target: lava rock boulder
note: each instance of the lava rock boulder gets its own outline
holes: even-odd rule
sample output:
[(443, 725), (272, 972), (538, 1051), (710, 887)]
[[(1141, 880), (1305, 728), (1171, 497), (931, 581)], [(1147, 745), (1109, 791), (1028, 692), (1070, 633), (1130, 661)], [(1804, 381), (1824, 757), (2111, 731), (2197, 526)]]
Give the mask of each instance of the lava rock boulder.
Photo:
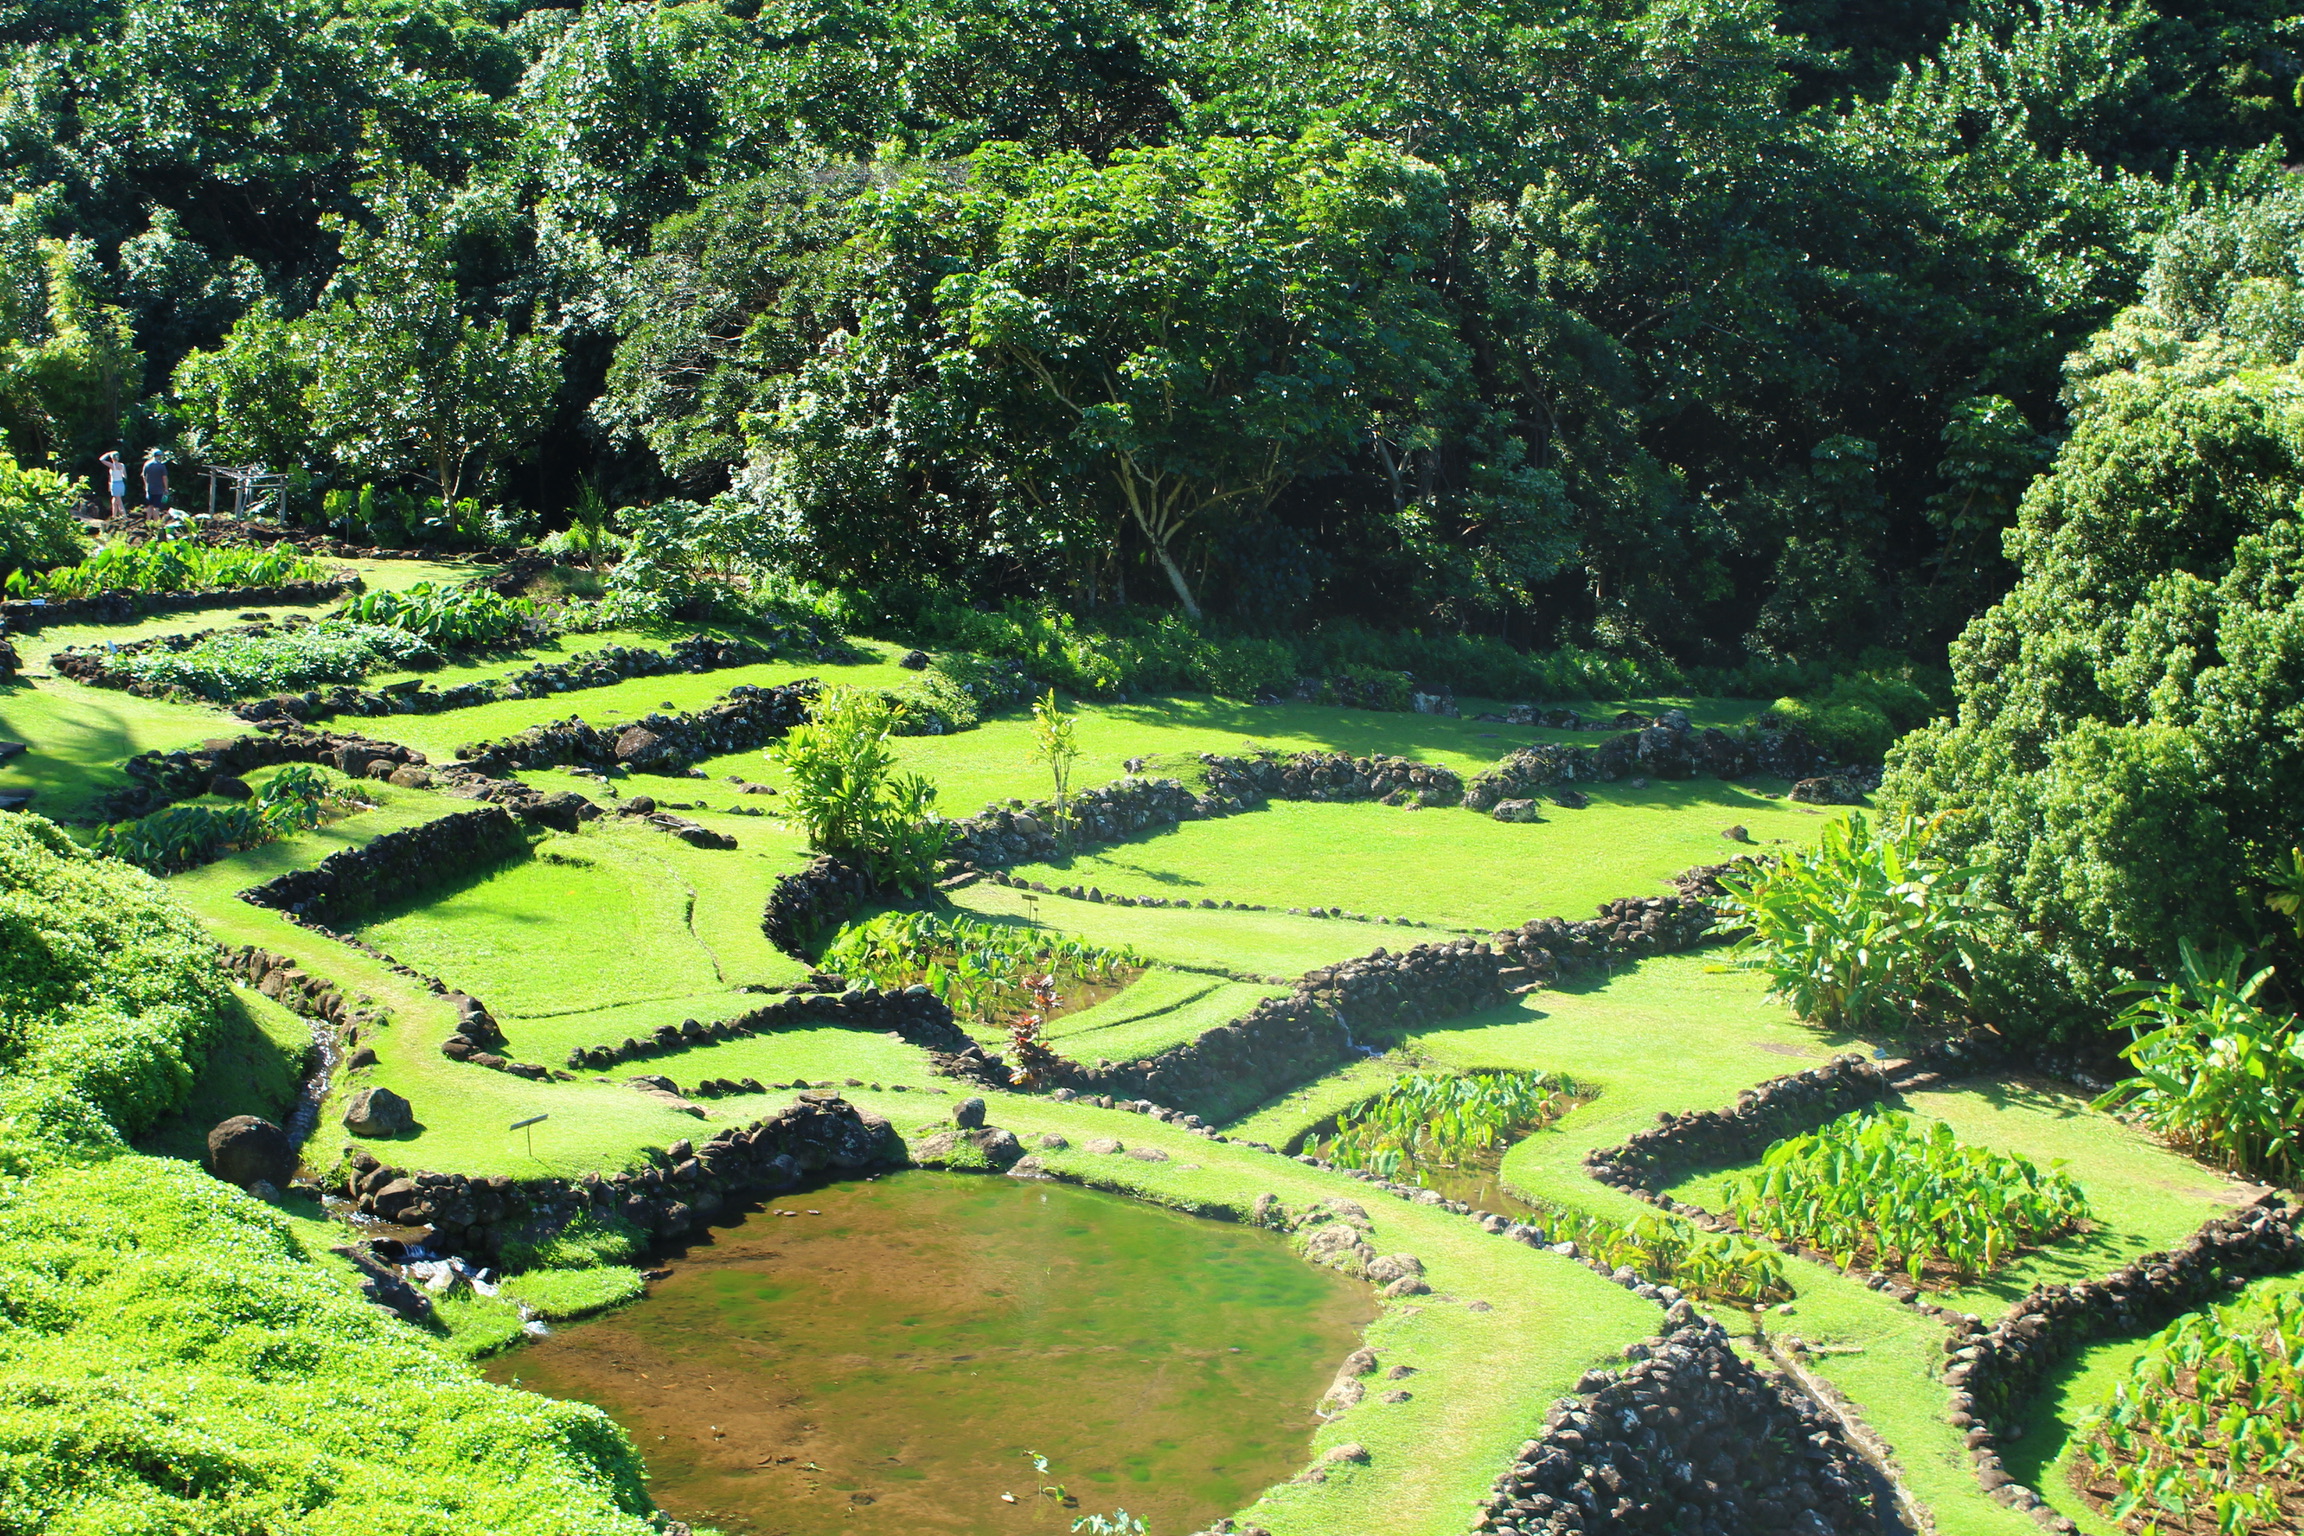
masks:
[(406, 1099), (386, 1087), (363, 1088), (351, 1096), (343, 1120), (344, 1126), (354, 1135), (372, 1138), (386, 1138), (400, 1135), (413, 1128), (415, 1120), (412, 1104)]
[(273, 1122), (251, 1115), (238, 1115), (222, 1121), (210, 1131), (207, 1140), (209, 1168), (220, 1180), (245, 1187), (261, 1181), (284, 1187), (293, 1176), (298, 1162), (296, 1150), (286, 1132)]

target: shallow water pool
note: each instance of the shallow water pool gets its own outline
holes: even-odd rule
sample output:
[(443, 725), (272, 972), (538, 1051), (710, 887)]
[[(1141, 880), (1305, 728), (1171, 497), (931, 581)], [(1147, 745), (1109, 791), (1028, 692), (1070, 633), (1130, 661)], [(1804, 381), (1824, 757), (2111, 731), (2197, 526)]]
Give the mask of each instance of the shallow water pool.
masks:
[[(490, 1364), (493, 1379), (600, 1405), (625, 1427), (649, 1464), (656, 1501), (675, 1517), (743, 1536), (1063, 1532), (1080, 1516), (1125, 1507), (1160, 1536), (1196, 1531), (1302, 1467), (1317, 1422), (1312, 1409), (1376, 1308), (1369, 1288), (1301, 1262), (1275, 1234), (1204, 1220), (1069, 1185), (919, 1170), (809, 1192), (689, 1250), (645, 1301), (522, 1347)], [(1065, 1506), (1040, 1489), (1060, 1485), (1075, 1501)]]

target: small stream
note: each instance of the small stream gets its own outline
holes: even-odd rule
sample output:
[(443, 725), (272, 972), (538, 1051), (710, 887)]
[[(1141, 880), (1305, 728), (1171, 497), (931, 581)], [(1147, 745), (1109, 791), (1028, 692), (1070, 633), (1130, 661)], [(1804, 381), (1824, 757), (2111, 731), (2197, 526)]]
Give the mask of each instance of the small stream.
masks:
[[(1164, 1536), (1200, 1529), (1298, 1471), (1308, 1457), (1316, 1402), (1376, 1311), (1370, 1288), (1301, 1262), (1274, 1233), (1196, 1219), (1130, 1199), (1056, 1183), (910, 1170), (793, 1196), (687, 1252), (644, 1301), (517, 1348), (488, 1365), (492, 1379), (602, 1406), (627, 1430), (649, 1464), (656, 1501), (675, 1517), (743, 1536), (1064, 1533), (1079, 1517), (1126, 1508)], [(1037, 1490), (1058, 1483), (1074, 1498), (1069, 1507)]]

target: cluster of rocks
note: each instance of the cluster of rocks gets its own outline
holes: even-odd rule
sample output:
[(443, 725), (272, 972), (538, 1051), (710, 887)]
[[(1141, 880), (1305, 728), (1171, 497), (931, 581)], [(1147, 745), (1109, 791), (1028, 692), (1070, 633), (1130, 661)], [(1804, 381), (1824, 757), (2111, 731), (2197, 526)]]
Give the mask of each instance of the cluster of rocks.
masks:
[(1599, 904), (1597, 917), (1577, 922), (1558, 917), (1538, 919), (1495, 936), (1495, 945), (1528, 973), (1532, 985), (1554, 981), (1563, 976), (1596, 969), (1610, 969), (1651, 955), (1687, 952), (1717, 941), (1715, 909), (1702, 900), (1684, 896), (1619, 898)]
[(1471, 809), (1492, 812), (1501, 801), (1523, 799), (1571, 782), (1608, 782), (1630, 777), (1685, 779), (1704, 774), (1724, 780), (1766, 775), (1798, 781), (1838, 772), (1839, 765), (1801, 731), (1757, 729), (1731, 732), (1716, 728), (1694, 729), (1683, 712), (1674, 710), (1597, 746), (1543, 743), (1516, 749), (1496, 765), (1475, 776), (1465, 788), (1462, 802)]
[(285, 583), (268, 587), (242, 587), (173, 592), (108, 592), (77, 599), (0, 601), (0, 624), (17, 633), (30, 633), (53, 624), (123, 624), (146, 616), (210, 608), (302, 605), (328, 601), (363, 589), (364, 583), (357, 574), (349, 573), (339, 578)]
[(598, 728), (576, 718), (540, 725), (495, 742), (468, 744), (457, 748), (457, 758), (478, 772), (498, 777), (521, 771), (573, 766), (683, 775), (698, 758), (762, 747), (806, 720), (808, 707), (821, 689), (817, 680), (806, 679), (772, 688), (738, 685), (721, 699), (698, 711), (673, 714), (653, 713), (625, 726)]
[(1575, 710), (1563, 707), (1548, 707), (1531, 703), (1512, 704), (1503, 714), (1482, 713), (1473, 717), (1479, 721), (1561, 730), (1589, 732), (1605, 732), (1639, 728), (1651, 723), (1651, 718), (1630, 710), (1623, 710), (1605, 720), (1581, 715)]
[(1848, 1052), (1820, 1066), (1773, 1079), (1741, 1093), (1732, 1109), (1662, 1113), (1656, 1126), (1636, 1133), (1621, 1145), (1587, 1152), (1584, 1162), (1589, 1175), (1603, 1184), (1648, 1196), (1673, 1170), (1687, 1166), (1738, 1163), (1755, 1158), (1776, 1140), (1812, 1129), (1853, 1109), (1877, 1102), (1892, 1091), (1891, 1075), (1863, 1056)]
[(374, 1050), (361, 1046), (362, 1040), (390, 1023), (390, 1013), (365, 994), (346, 995), (335, 983), (313, 975), (291, 958), (254, 946), (223, 946), (219, 951), (219, 962), (225, 973), (248, 983), (264, 996), (315, 1025), (313, 1049), (301, 1094), (284, 1127), (292, 1145), (301, 1145), (316, 1126), (319, 1104), (327, 1091), (329, 1070), (335, 1051), (368, 1049), (371, 1062)]
[(458, 1027), (443, 1041), (439, 1052), (448, 1059), (535, 1080), (565, 1076), (537, 1064), (509, 1059), (501, 1053), (507, 1042), (500, 1026), (480, 1000), (460, 991), (447, 991), (441, 995), (457, 1011)]
[(457, 813), (373, 839), (364, 845), (335, 852), (311, 869), (290, 871), (239, 893), (241, 900), (322, 923), (337, 922), (413, 892), (493, 866), (528, 851), (519, 822), (499, 805)]
[(1241, 810), (1274, 798), (1320, 802), (1378, 800), (1391, 805), (1446, 806), (1462, 803), (1467, 789), (1460, 775), (1445, 767), (1396, 756), (1355, 757), (1340, 753), (1309, 751), (1292, 754), (1265, 753), (1250, 758), (1202, 754), (1210, 797), (1222, 803), (1225, 810)]
[(2144, 1334), (2237, 1288), (2249, 1277), (2292, 1271), (2304, 1265), (2303, 1209), (2268, 1193), (2252, 1209), (2208, 1221), (2174, 1253), (2148, 1253), (2095, 1281), (2037, 1286), (1988, 1330), (1971, 1318), (1956, 1319), (1944, 1379), (1952, 1389), (1950, 1422), (1965, 1431), (1972, 1462), (1988, 1495), (2005, 1506), (2029, 1511), (2042, 1526), (2065, 1533), (2078, 1527), (2045, 1505), (2036, 1491), (2014, 1481), (1999, 1454), (1993, 1422), (2029, 1402), (2050, 1370), (2095, 1338)]
[(1690, 1536), (1844, 1536), (1890, 1529), (1873, 1501), (1870, 1470), (1827, 1414), (1806, 1395), (1755, 1368), (1738, 1356), (1726, 1331), (1680, 1300), (1667, 1312), (1668, 1333), (1626, 1347), (1623, 1371), (1591, 1370), (1547, 1413), (1542, 1436), (1526, 1442), (1489, 1497), (1473, 1530), (1507, 1536), (1594, 1536), (1671, 1531)]
[(244, 800), (251, 792), (241, 776), (258, 768), (301, 762), (331, 767), (351, 777), (392, 783), (403, 788), (438, 789), (452, 796), (500, 804), (524, 822), (573, 832), (579, 821), (598, 814), (587, 799), (568, 792), (541, 792), (514, 780), (489, 777), (459, 765), (431, 765), (423, 752), (396, 743), (300, 727), (282, 727), (231, 738), (209, 739), (196, 749), (141, 753), (122, 764), (129, 783), (97, 799), (93, 811), (102, 820), (138, 818), (176, 802), (211, 793)]
[(879, 896), (878, 884), (865, 869), (833, 856), (819, 854), (801, 870), (775, 881), (764, 908), (762, 932), (780, 952), (801, 959), (812, 959), (817, 945)]
[(618, 817), (638, 820), (698, 848), (727, 851), (739, 847), (737, 838), (661, 809), (652, 797), (641, 795), (622, 800), (614, 811)]
[(646, 1038), (628, 1037), (618, 1043), (570, 1050), (567, 1066), (600, 1070), (622, 1063), (673, 1054), (702, 1045), (801, 1028), (840, 1028), (876, 1031), (934, 1051), (953, 1052), (970, 1044), (947, 1005), (922, 984), (887, 992), (875, 986), (846, 987), (836, 978), (827, 978), (815, 990), (802, 991), (730, 1019), (706, 1023), (689, 1018), (677, 1026), (661, 1025)]
[(773, 652), (747, 640), (725, 640), (699, 634), (673, 640), (669, 651), (611, 645), (558, 662), (534, 664), (516, 673), (439, 688), (421, 677), (374, 690), (348, 684), (248, 701), (234, 707), (233, 714), (252, 721), (287, 719), (303, 721), (330, 715), (376, 716), (441, 713), (492, 702), (601, 687), (636, 678), (679, 673), (700, 673), (773, 660)]
[[(1221, 812), (1174, 778), (1131, 776), (1077, 794), (1070, 802), (1073, 847), (1117, 841)], [(989, 806), (978, 815), (954, 822), (946, 856), (960, 865), (987, 870), (1057, 857), (1064, 849), (1057, 837), (1054, 802), (1044, 800)]]
[(901, 1165), (906, 1158), (902, 1141), (885, 1120), (846, 1102), (837, 1092), (813, 1090), (749, 1127), (723, 1129), (700, 1147), (682, 1139), (665, 1150), (663, 1164), (635, 1172), (518, 1182), (500, 1175), (482, 1178), (405, 1170), (385, 1165), (366, 1152), (354, 1152), (347, 1163), (344, 1190), (360, 1212), (397, 1225), (430, 1227), (426, 1248), (494, 1263), (508, 1241), (541, 1242), (584, 1215), (604, 1224), (627, 1224), (662, 1242), (682, 1237), (757, 1195), (788, 1190), (812, 1174)]

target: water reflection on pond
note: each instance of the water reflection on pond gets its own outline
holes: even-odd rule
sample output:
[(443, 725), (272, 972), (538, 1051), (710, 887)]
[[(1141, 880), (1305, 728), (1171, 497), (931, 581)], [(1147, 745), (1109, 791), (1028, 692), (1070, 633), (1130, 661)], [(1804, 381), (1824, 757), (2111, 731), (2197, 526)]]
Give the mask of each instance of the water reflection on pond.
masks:
[[(1059, 1184), (915, 1171), (820, 1190), (771, 1208), (821, 1215), (758, 1215), (689, 1252), (647, 1300), (498, 1357), (490, 1376), (607, 1409), (648, 1459), (656, 1500), (674, 1516), (742, 1536), (1065, 1531), (1079, 1515), (1125, 1506), (1165, 1536), (1198, 1529), (1296, 1472), (1308, 1455), (1314, 1403), (1376, 1309), (1369, 1289), (1297, 1260), (1278, 1237)], [(1062, 1483), (1078, 1503), (1065, 1509), (1036, 1489)], [(1027, 1456), (1036, 1450), (1050, 1460), (1043, 1478)]]

